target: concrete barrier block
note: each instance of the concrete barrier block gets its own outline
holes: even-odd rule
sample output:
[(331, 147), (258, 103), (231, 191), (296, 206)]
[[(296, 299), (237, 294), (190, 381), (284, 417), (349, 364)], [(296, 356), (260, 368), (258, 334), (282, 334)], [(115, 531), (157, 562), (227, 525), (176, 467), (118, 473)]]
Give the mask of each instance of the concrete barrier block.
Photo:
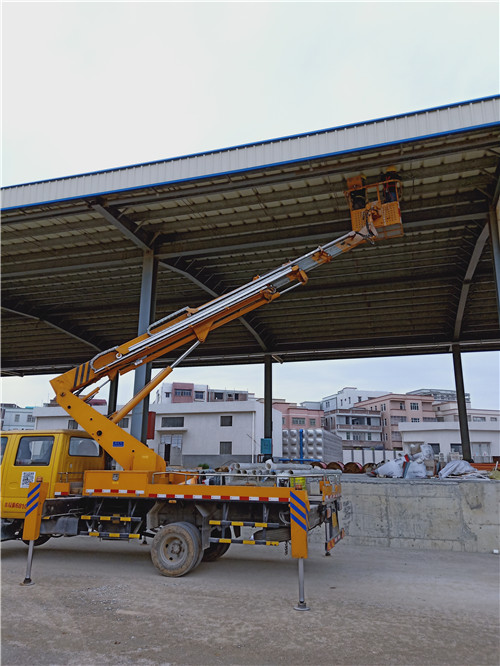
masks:
[(499, 546), (499, 527), (500, 481), (481, 481), (381, 479), (373, 479), (360, 475), (349, 479), (343, 476), (343, 508), (340, 519), (350, 543), (369, 546), (374, 544), (399, 547), (476, 552), (490, 552)]
[(461, 493), (461, 506), (464, 522), (469, 525), (499, 525), (500, 487), (500, 482), (480, 482), (476, 483), (462, 482)]
[(500, 549), (500, 534), (498, 525), (477, 525), (468, 530), (462, 541), (465, 552), (479, 552), (490, 553), (495, 549)]
[(447, 502), (443, 502), (442, 498), (400, 497), (388, 500), (388, 537), (393, 538), (450, 540), (459, 539), (462, 533), (462, 528), (457, 518), (460, 508), (458, 499), (454, 497), (449, 497)]
[(389, 546), (396, 548), (422, 550), (439, 550), (460, 552), (464, 550), (463, 544), (459, 541), (455, 540), (438, 539), (415, 539), (391, 538), (389, 541)]

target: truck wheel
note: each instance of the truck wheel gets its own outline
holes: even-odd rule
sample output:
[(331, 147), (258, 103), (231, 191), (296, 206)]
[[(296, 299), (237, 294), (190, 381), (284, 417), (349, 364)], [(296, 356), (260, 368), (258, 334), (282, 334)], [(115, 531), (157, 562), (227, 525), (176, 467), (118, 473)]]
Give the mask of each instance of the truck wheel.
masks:
[[(50, 535), (40, 535), (34, 542), (34, 547), (40, 546), (46, 543), (51, 537)], [(23, 540), (24, 543), (29, 546), (29, 540)]]
[(177, 522), (165, 526), (158, 531), (153, 540), (151, 548), (151, 556), (153, 563), (162, 575), (172, 577), (178, 577), (186, 574), (198, 564), (201, 550), (201, 538), (198, 530), (194, 525), (184, 522)]
[[(211, 543), (204, 551), (202, 560), (205, 562), (210, 562), (214, 561), (218, 559), (228, 551), (230, 544), (226, 543)], [(215, 530), (213, 534), (214, 538), (220, 538), (222, 534), (219, 530)]]

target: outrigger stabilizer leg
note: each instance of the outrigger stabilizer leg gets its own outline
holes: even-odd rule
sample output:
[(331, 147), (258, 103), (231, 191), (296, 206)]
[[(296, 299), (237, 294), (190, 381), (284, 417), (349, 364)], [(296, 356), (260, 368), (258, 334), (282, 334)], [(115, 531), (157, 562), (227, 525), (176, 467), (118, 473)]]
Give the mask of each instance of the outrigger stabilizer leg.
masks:
[(305, 600), (304, 589), (304, 559), (299, 557), (298, 562), (299, 584), (299, 600), (298, 604), (294, 608), (295, 610), (300, 611), (308, 611), (311, 609), (307, 605)]

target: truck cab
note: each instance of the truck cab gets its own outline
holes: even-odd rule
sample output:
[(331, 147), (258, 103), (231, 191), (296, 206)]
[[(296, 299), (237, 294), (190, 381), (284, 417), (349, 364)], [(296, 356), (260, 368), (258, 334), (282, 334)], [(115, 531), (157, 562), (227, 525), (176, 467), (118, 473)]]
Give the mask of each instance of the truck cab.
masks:
[(29, 484), (38, 479), (49, 483), (48, 496), (77, 494), (81, 492), (84, 472), (88, 470), (104, 470), (106, 464), (104, 451), (87, 433), (77, 430), (40, 431), (15, 430), (1, 432), (1, 540), (20, 538), (24, 520)]

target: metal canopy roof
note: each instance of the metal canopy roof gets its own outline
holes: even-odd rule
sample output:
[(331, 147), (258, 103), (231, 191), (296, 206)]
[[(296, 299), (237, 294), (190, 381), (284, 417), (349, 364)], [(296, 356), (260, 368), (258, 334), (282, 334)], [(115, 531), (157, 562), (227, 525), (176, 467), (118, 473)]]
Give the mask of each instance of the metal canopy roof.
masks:
[(500, 338), (493, 269), (487, 222), (492, 200), (497, 197), (500, 166), (500, 97), (490, 97), (447, 107), (165, 161), (11, 187), (3, 189), (2, 244), (2, 373), (59, 372), (91, 358), (95, 353), (135, 337), (137, 329), (143, 254), (151, 248), (159, 260), (156, 319), (187, 305), (197, 306), (350, 230), (349, 212), (343, 193), (346, 177), (364, 172), (370, 183), (389, 165), (396, 165), (403, 181), (402, 210), (405, 237), (359, 248), (312, 273), (308, 285), (209, 335), (185, 365), (261, 362), (267, 353), (291, 361), (449, 351), (451, 343), (458, 343), (463, 351), (500, 349)]

